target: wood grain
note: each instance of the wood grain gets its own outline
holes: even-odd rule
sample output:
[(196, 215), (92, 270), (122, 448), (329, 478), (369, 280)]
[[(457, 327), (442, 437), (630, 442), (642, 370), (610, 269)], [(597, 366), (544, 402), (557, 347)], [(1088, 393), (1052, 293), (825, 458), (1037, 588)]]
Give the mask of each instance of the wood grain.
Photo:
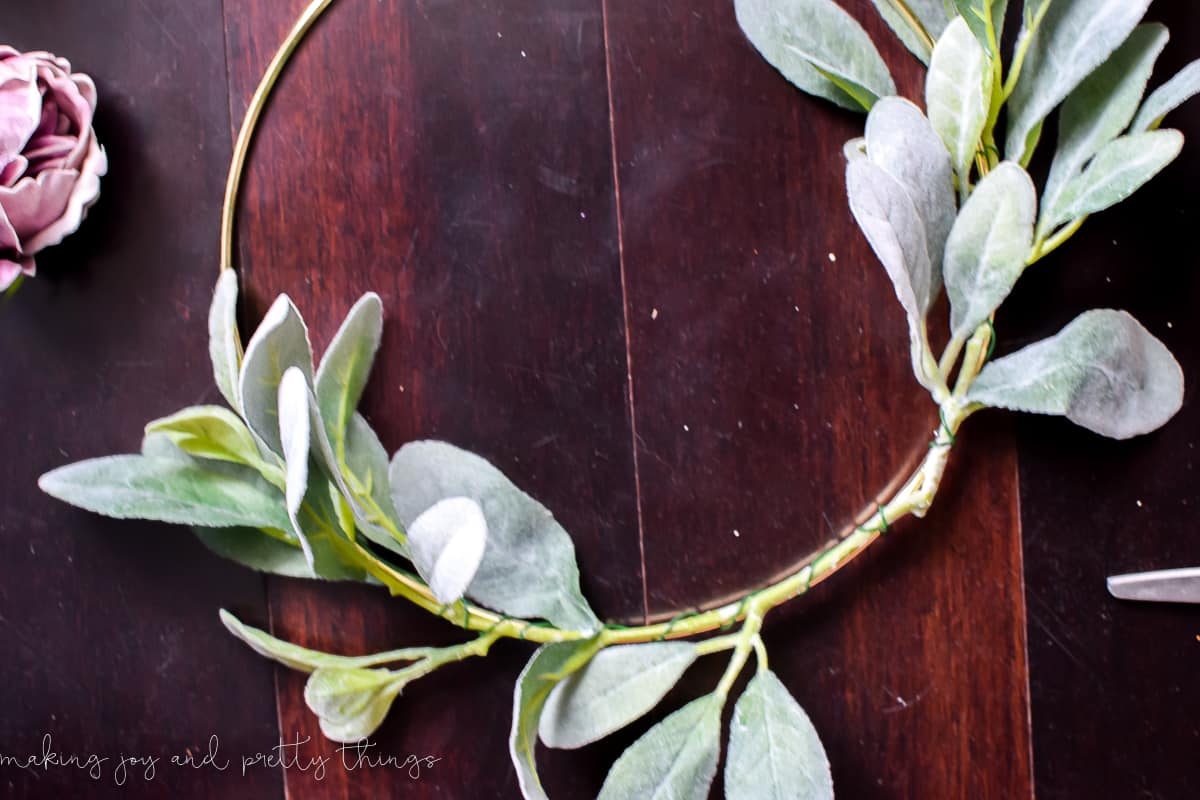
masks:
[[(909, 370), (903, 317), (885, 275), (848, 214), (841, 143), (861, 133), (862, 118), (799, 94), (760, 57), (739, 32), (730, 3), (608, 1), (609, 40), (640, 478), (651, 613), (665, 613), (759, 586), (829, 538), (922, 452), (937, 421)], [(908, 525), (824, 591), (772, 615), (765, 630), (774, 668), (810, 712), (828, 747), (840, 796), (1014, 798), (1031, 794), (1015, 453), (1003, 432), (969, 425), (936, 512), (921, 525)], [(919, 65), (892, 40), (868, 3), (847, 3), (882, 44), (903, 88), (919, 98)]]
[[(4, 3), (3, 42), (20, 48), (53, 50), (96, 79), (100, 100), (95, 126), (111, 161), (99, 201), (78, 234), (38, 257), (39, 275), (0, 307), (0, 417), (5, 421), (0, 487), (0, 753), (22, 759), (41, 754), (44, 735), (58, 754), (108, 758), (97, 781), (74, 768), (0, 766), (0, 796), (17, 798), (273, 796), (283, 788), (278, 770), (252, 770), (244, 778), (236, 765), (240, 754), (270, 749), (277, 741), (271, 668), (225, 633), (216, 614), (222, 605), (261, 617), (266, 601), (262, 578), (211, 555), (182, 528), (108, 520), (70, 508), (38, 491), (37, 475), (75, 459), (138, 450), (144, 422), (193, 403), (216, 400), (207, 359), (204, 313), (216, 274), (220, 196), (230, 149), (219, 2), (108, 4), (46, 0), (35, 5)], [(219, 736), (218, 756), (235, 764), (226, 771), (170, 767), (169, 757), (191, 751), (202, 759), (212, 735)], [(114, 784), (116, 765), (122, 754), (162, 758), (152, 782), (133, 769), (123, 787)]]

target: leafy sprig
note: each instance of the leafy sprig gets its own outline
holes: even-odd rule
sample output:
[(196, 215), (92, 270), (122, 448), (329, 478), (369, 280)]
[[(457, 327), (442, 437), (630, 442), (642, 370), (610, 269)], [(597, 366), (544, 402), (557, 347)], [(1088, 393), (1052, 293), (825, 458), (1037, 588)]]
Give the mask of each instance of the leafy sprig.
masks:
[[(833, 797), (831, 771), (816, 730), (769, 666), (761, 631), (767, 613), (840, 570), (903, 516), (924, 516), (937, 494), (959, 428), (973, 413), (989, 407), (1059, 415), (1108, 437), (1125, 438), (1151, 432), (1171, 418), (1182, 404), (1183, 372), (1166, 347), (1123, 310), (1098, 309), (1084, 313), (1054, 336), (991, 362), (996, 313), (1025, 270), (1067, 241), (1089, 218), (1128, 197), (1179, 155), (1183, 135), (1159, 128), (1166, 114), (1200, 91), (1200, 62), (1195, 62), (1143, 99), (1167, 30), (1140, 23), (1150, 0), (1024, 0), (1014, 52), (1005, 66), (1000, 50), (1008, 0), (875, 0), (876, 8), (906, 46), (928, 66), (924, 107), (898, 97), (887, 66), (862, 27), (832, 0), (734, 0), (739, 24), (764, 57), (798, 88), (846, 108), (868, 112), (864, 136), (845, 145), (849, 207), (891, 281), (907, 322), (912, 370), (940, 413), (927, 455), (907, 481), (857, 528), (809, 556), (790, 574), (725, 606), (635, 628), (601, 623), (582, 595), (572, 541), (550, 512), (482, 458), (443, 442), (409, 442), (391, 458), (357, 407), (382, 338), (382, 303), (371, 293), (356, 303), (317, 366), (303, 319), (286, 295), (275, 301), (243, 351), (235, 322), (237, 283), (230, 269), (218, 281), (208, 323), (215, 383), (230, 407), (195, 406), (148, 424), (140, 453), (81, 462), (43, 475), (40, 487), (56, 497), (99, 513), (185, 524), (213, 551), (257, 570), (294, 577), (376, 583), (477, 635), (453, 647), (411, 647), (363, 656), (323, 654), (275, 638), (221, 611), (226, 628), (264, 656), (310, 674), (304, 696), (328, 738), (354, 742), (373, 733), (407, 685), (444, 665), (485, 654), (501, 636), (540, 643), (515, 685), (510, 751), (524, 797), (545, 798), (536, 767), (536, 743), (567, 749), (589, 745), (651, 712), (699, 657), (727, 654), (729, 664), (714, 691), (683, 706), (646, 731), (613, 765), (599, 797), (706, 797), (720, 760), (722, 711), (752, 656), (756, 673), (733, 706), (724, 779), (728, 798)], [(1050, 114), (1060, 105), (1057, 147), (1041, 190), (1026, 171)], [(951, 310), (946, 347), (934, 353), (927, 318), (944, 286)], [(313, 15), (304, 17), (287, 46), (313, 22)]]

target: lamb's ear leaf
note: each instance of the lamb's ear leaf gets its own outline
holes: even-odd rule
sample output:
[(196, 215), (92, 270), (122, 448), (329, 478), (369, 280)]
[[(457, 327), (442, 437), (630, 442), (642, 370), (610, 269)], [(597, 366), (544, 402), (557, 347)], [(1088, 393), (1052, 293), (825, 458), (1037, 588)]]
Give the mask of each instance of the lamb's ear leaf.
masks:
[(262, 463), (256, 443), (242, 419), (222, 406), (193, 406), (147, 424), (145, 428), (146, 435), (162, 434), (183, 452), (196, 457), (252, 466), (258, 468)]
[(440, 602), (448, 605), (461, 599), (479, 567), (486, 547), (488, 527), (480, 505), (470, 498), (455, 497), (441, 500), (419, 515), (408, 528), (408, 543), (414, 566)]
[(361, 668), (391, 661), (395, 652), (362, 656), (342, 656), (309, 649), (277, 638), (262, 630), (244, 623), (227, 610), (221, 609), (220, 620), (227, 630), (259, 654), (297, 671), (309, 673), (324, 667)]
[(654, 708), (675, 684), (697, 657), (695, 645), (688, 642), (649, 642), (606, 648), (596, 655), (587, 666), (557, 685), (549, 697), (539, 725), (540, 738), (547, 746), (563, 749), (577, 748), (598, 740), (626, 726)]
[(914, 373), (923, 385), (930, 386), (925, 367), (926, 340), (925, 327), (925, 310), (928, 306), (930, 294), (930, 267), (923, 223), (907, 192), (894, 178), (867, 158), (858, 158), (847, 163), (847, 187), (850, 206), (853, 214), (892, 282), (896, 295), (905, 312), (909, 329), (911, 357)]
[(307, 378), (298, 367), (290, 367), (282, 377), (278, 390), (278, 414), (279, 434), (286, 472), (285, 483), (285, 498), (292, 529), (310, 565), (315, 567), (314, 555), (305, 530), (299, 519), (299, 512), (308, 491), (310, 448), (312, 429)]
[(1162, 129), (1119, 137), (1100, 149), (1085, 170), (1064, 187), (1059, 202), (1059, 212), (1047, 218), (1045, 230), (1049, 231), (1058, 225), (1109, 208), (1126, 199), (1173, 161), (1181, 152), (1184, 140), (1179, 130)]
[(949, 152), (961, 186), (968, 180), (990, 109), (994, 71), (987, 53), (971, 33), (962, 17), (956, 17), (934, 47), (926, 82), (926, 104), (931, 124)]
[[(1146, 12), (1151, 0), (1042, 0), (1050, 3), (1029, 47), (1021, 73), (1008, 103), (1009, 123), (1005, 153), (1005, 158), (1027, 164), (1033, 133), (1055, 107), (1069, 95), (1081, 81), (1101, 64), (1123, 43)], [(1026, 26), (1033, 15), (1032, 6), (1040, 8), (1040, 4), (1027, 2)]]
[(261, 527), (285, 530), (290, 526), (282, 495), (253, 470), (230, 464), (193, 460), (189, 461), (134, 455), (121, 455), (93, 459), (62, 467), (45, 474), (39, 480), (39, 487), (48, 494), (76, 506), (111, 517), (123, 519), (145, 519), (179, 524), (209, 527)]
[(282, 452), (277, 414), (278, 388), (285, 372), (292, 367), (298, 368), (310, 384), (313, 378), (312, 351), (307, 329), (297, 309), (286, 295), (281, 295), (270, 308), (247, 346), (239, 379), (239, 396), (242, 413), (250, 429), (269, 451), (281, 456)]
[(1159, 24), (1139, 25), (1126, 41), (1094, 72), (1085, 79), (1067, 98), (1060, 113), (1057, 149), (1043, 190), (1039, 235), (1047, 232), (1051, 220), (1063, 218), (1062, 200), (1064, 190), (1098, 151), (1118, 136), (1129, 124), (1141, 100), (1155, 63), (1168, 39), (1167, 29)]
[(671, 714), (650, 729), (623, 753), (610, 769), (597, 800), (625, 800), (629, 798), (669, 797), (679, 800), (706, 800), (716, 772), (720, 748), (720, 730), (722, 702), (718, 695), (710, 694), (694, 700)]
[(956, 339), (964, 340), (997, 309), (1011, 291), (1023, 271), (1031, 250), (1036, 209), (1036, 188), (1026, 171), (1012, 162), (1003, 162), (983, 178), (965, 204), (955, 223), (946, 247), (945, 280), (951, 307), (951, 332)]
[(209, 351), (216, 385), (224, 398), (235, 411), (240, 411), (241, 407), (238, 389), (238, 379), (241, 367), (242, 349), (236, 318), (236, 306), (238, 294), (237, 275), (233, 269), (222, 270), (216, 285), (208, 319)]
[(1166, 115), (1200, 92), (1200, 59), (1190, 63), (1165, 83), (1156, 89), (1145, 101), (1129, 129), (1129, 133), (1137, 133), (1153, 129), (1159, 124)]
[(355, 413), (350, 420), (345, 439), (345, 466), (350, 475), (344, 477), (348, 489), (355, 494), (359, 511), (355, 519), (359, 531), (372, 542), (404, 558), (410, 557), (406, 543), (396, 538), (376, 516), (376, 512), (396, 529), (402, 531), (403, 527), (393, 505), (388, 480), (389, 461), (387, 452), (367, 420), (360, 413)]
[(922, 314), (927, 310), (940, 289), (944, 247), (956, 214), (951, 157), (945, 145), (929, 121), (917, 106), (904, 98), (890, 97), (879, 101), (868, 115), (865, 133), (867, 158), (899, 182), (911, 199), (925, 230), (925, 239), (930, 269), (928, 283), (913, 278)]
[(470, 498), (481, 506), (489, 530), (483, 560), (467, 591), (467, 596), (494, 610), (516, 617), (545, 619), (563, 628), (592, 634), (601, 625), (579, 590), (579, 574), (571, 538), (545, 507), (519, 489), (495, 467), (479, 456), (442, 442), (419, 441), (407, 444), (394, 456), (389, 472), (394, 507), (407, 527), (423, 512), (445, 498), (459, 497)]
[(994, 44), (989, 36), (988, 25), (989, 17), (995, 44), (999, 43), (1003, 37), (1004, 22), (1007, 11), (1008, 0), (954, 0), (954, 5), (971, 32), (983, 49), (990, 52)]
[(548, 697), (558, 682), (584, 666), (597, 651), (598, 641), (593, 639), (546, 644), (537, 650), (518, 677), (514, 691), (513, 712), (509, 743), (510, 756), (515, 767), (522, 796), (527, 800), (548, 800), (539, 778), (536, 766), (536, 749), (539, 721)]
[(306, 704), (319, 719), (322, 732), (328, 739), (343, 743), (355, 743), (367, 738), (382, 724), (394, 701), (408, 681), (405, 670), (395, 671), (384, 669), (333, 667), (322, 666), (312, 672), (306, 684), (304, 696)]
[(765, 59), (802, 91), (827, 99), (850, 110), (869, 110), (877, 98), (896, 94), (895, 85), (886, 64), (859, 23), (832, 0), (735, 0), (735, 11), (742, 30)]
[(911, 17), (900, 11), (893, 0), (873, 0), (876, 9), (899, 39), (922, 63), (929, 64), (931, 51), (929, 41), (938, 41), (947, 24), (948, 20), (944, 0), (907, 0), (907, 10), (911, 13)]
[(769, 670), (759, 669), (737, 702), (732, 720), (724, 775), (726, 800), (761, 800), (765, 798), (803, 797), (807, 800), (834, 800), (832, 775), (825, 750), (811, 721), (780, 680)]
[(1127, 312), (1104, 309), (1085, 312), (1051, 338), (1036, 343), (986, 365), (968, 392), (968, 400), (985, 406), (1064, 416), (1080, 426), (1109, 437), (1124, 439), (1150, 432), (1164, 425), (1182, 406), (1184, 384), (1182, 370), (1167, 348)]
[(367, 293), (361, 297), (351, 309), (325, 353), (316, 374), (314, 387), (321, 415), (330, 441), (335, 453), (340, 454), (344, 451), (346, 434), (367, 382), (373, 362), (381, 341), (383, 322), (381, 299), (374, 293)]

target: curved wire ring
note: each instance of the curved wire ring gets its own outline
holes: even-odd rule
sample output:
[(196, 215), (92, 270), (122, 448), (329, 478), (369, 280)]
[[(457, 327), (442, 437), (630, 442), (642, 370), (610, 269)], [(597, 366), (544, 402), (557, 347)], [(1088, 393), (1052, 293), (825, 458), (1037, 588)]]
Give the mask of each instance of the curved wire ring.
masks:
[[(294, 24), (270, 61), (252, 96), (235, 141), (222, 206), (220, 234), (220, 272), (234, 269), (233, 256), (234, 233), (237, 204), (242, 178), (259, 121), (278, 81), (298, 47), (317, 21), (336, 0), (312, 0)], [(814, 582), (814, 566), (828, 551), (823, 547), (771, 578), (770, 585), (807, 571), (806, 581), (794, 596), (807, 592)], [(715, 612), (735, 602), (715, 601), (706, 611), (689, 610), (670, 618), (662, 638), (666, 638), (676, 624), (691, 617)], [(720, 627), (724, 627), (741, 618), (750, 597), (759, 592), (762, 588), (741, 594), (735, 616)], [(942, 416), (942, 425), (950, 435), (949, 442), (932, 442), (929, 447), (953, 445), (953, 436)], [(842, 542), (858, 529), (849, 524), (835, 539)], [(464, 627), (471, 617), (468, 605), (464, 602)], [(547, 623), (532, 622), (528, 627), (546, 627)], [(520, 638), (524, 639), (528, 628), (522, 628)], [(646, 625), (661, 624), (647, 618)], [(447, 610), (444, 605), (437, 615)], [(898, 477), (908, 468), (902, 467)], [(508, 618), (502, 616), (497, 624)]]
[(333, 4), (334, 0), (313, 0), (297, 20), (269, 64), (252, 97), (243, 120), (234, 148), (222, 205), (220, 267), (221, 272), (233, 268), (233, 244), (236, 207), (241, 181), (249, 151), (261, 115), (279, 78), (297, 47), (324, 11)]

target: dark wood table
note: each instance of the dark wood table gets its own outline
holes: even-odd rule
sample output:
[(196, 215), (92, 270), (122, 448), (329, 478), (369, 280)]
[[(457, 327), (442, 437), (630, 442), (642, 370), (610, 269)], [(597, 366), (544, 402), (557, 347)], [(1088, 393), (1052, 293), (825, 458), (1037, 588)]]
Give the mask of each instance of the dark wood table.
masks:
[[(859, 133), (862, 119), (798, 94), (758, 57), (736, 28), (730, 0), (341, 0), (299, 53), (265, 119), (246, 182), (239, 237), (244, 324), (254, 324), (276, 293), (287, 291), (307, 314), (320, 347), (355, 297), (372, 288), (385, 299), (385, 346), (364, 407), (390, 449), (416, 437), (441, 437), (484, 454), (555, 511), (576, 539), (587, 595), (605, 618), (642, 620), (757, 585), (847, 523), (924, 446), (935, 420), (907, 369), (903, 323), (886, 280), (846, 210), (840, 144)], [(218, 210), (233, 134), (258, 78), (303, 0), (140, 0), (136, 3), (4, 0), (0, 40), (67, 55), (100, 85), (98, 130), (112, 161), (101, 201), (77, 237), (39, 259), (42, 274), (0, 309), (0, 539), (0, 756), (54, 752), (110, 758), (99, 781), (78, 769), (0, 767), (4, 797), (516, 797), (506, 746), (513, 681), (531, 648), (506, 641), (485, 661), (447, 669), (409, 688), (378, 735), (378, 754), (439, 758), (416, 777), (394, 767), (314, 769), (318, 756), (336, 756), (302, 703), (302, 676), (275, 668), (224, 633), (215, 613), (222, 606), (297, 642), (342, 652), (457, 641), (456, 630), (372, 588), (265, 578), (216, 558), (179, 528), (102, 520), (42, 496), (35, 477), (69, 460), (136, 449), (144, 422), (189, 404), (218, 400), (208, 372), (204, 319), (216, 271)], [(863, 559), (808, 597), (772, 614), (765, 631), (774, 665), (822, 732), (841, 798), (1192, 798), (1200, 796), (1200, 610), (1125, 604), (1108, 597), (1103, 578), (1112, 572), (1200, 563), (1200, 409), (1190, 388), (1183, 412), (1161, 433), (1122, 444), (1099, 440), (1060, 421), (983, 415), (967, 424), (936, 510), (924, 522), (902, 525)], [(1046, 335), (1089, 306), (1128, 308), (1176, 352), (1191, 382), (1200, 379), (1199, 148), (1193, 147), (1122, 209), (1096, 217), (1070, 245), (1032, 270), (997, 321), (1004, 350)], [(593, 797), (614, 757), (652, 722), (647, 719), (602, 744), (541, 759), (552, 798)], [(1200, 54), (1200, 17), (1181, 3), (1158, 3), (1149, 14), (1172, 28), (1159, 79)], [(921, 71), (862, 2), (847, 3), (883, 45), (904, 93), (919, 97)], [(714, 684), (722, 665), (701, 663), (667, 707)], [(170, 757), (212, 749), (228, 769), (174, 767)], [(117, 787), (113, 769), (121, 756), (159, 756), (153, 778), (135, 764)], [(1200, 104), (1173, 118), (1188, 136), (1200, 136)], [(291, 768), (250, 764), (284, 741)]]

